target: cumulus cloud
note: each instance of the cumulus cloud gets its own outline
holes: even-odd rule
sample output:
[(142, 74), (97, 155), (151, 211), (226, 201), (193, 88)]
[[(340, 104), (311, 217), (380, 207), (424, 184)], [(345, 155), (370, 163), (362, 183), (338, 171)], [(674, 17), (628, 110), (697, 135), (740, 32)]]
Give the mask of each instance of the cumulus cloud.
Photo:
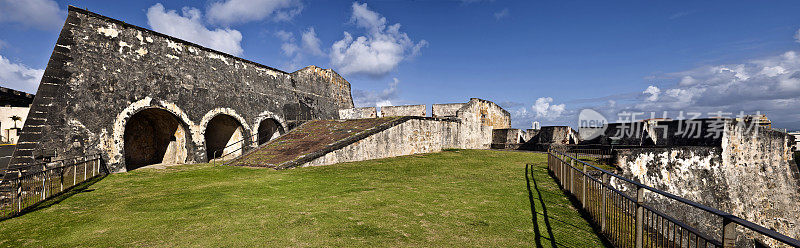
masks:
[(356, 89), (352, 93), (355, 105), (358, 107), (377, 106), (377, 107), (388, 106), (392, 106), (394, 101), (396, 101), (398, 96), (399, 91), (397, 87), (400, 82), (398, 78), (393, 78), (386, 89), (384, 89), (381, 91), (368, 91)]
[(737, 114), (741, 111), (752, 113), (758, 111), (769, 114), (774, 123), (787, 126), (800, 124), (800, 118), (797, 118), (797, 111), (800, 101), (800, 56), (794, 51), (789, 51), (780, 55), (751, 60), (740, 64), (711, 65), (668, 75), (677, 78), (675, 86), (659, 89), (650, 86), (643, 92), (651, 95), (644, 100), (626, 107), (631, 110), (652, 111), (692, 111), (705, 113), (720, 111)]
[(507, 8), (505, 8), (502, 10), (494, 13), (494, 17), (498, 20), (502, 19), (503, 18), (508, 16), (509, 14), (509, 9)]
[(643, 94), (649, 94), (649, 96), (647, 96), (645, 100), (650, 102), (658, 100), (659, 96), (661, 92), (659, 88), (651, 85), (646, 89), (643, 92)]
[(45, 30), (59, 29), (63, 24), (66, 16), (66, 11), (60, 8), (56, 2), (51, 0), (0, 0), (0, 22), (5, 22), (16, 23), (24, 27), (30, 27)]
[(352, 6), (353, 11), (351, 20), (356, 26), (365, 29), (366, 35), (355, 37), (348, 32), (344, 32), (344, 38), (334, 43), (331, 48), (331, 63), (341, 72), (345, 74), (362, 74), (377, 77), (385, 76), (403, 61), (419, 54), (421, 48), (427, 46), (427, 41), (423, 40), (416, 42), (412, 41), (406, 33), (400, 31), (401, 24), (387, 25), (387, 20), (378, 13), (368, 9), (367, 4), (361, 4), (354, 2)]
[(14, 63), (1, 55), (0, 56), (0, 84), (6, 87), (31, 93), (35, 93), (44, 72), (44, 69), (34, 69), (22, 64)]
[(531, 128), (532, 122), (537, 121), (543, 126), (552, 125), (568, 125), (574, 121), (570, 118), (575, 114), (573, 110), (567, 109), (565, 104), (553, 104), (554, 99), (550, 97), (541, 97), (536, 100), (534, 104), (529, 107), (525, 107), (523, 104), (514, 102), (502, 102), (501, 106), (507, 109), (511, 113), (512, 125), (516, 128)]
[(543, 97), (537, 99), (532, 108), (535, 112), (535, 118), (542, 118), (548, 120), (553, 120), (560, 117), (565, 110), (566, 104), (553, 104), (553, 98), (549, 97)]
[(182, 14), (178, 14), (175, 10), (166, 10), (159, 2), (149, 8), (146, 14), (148, 23), (153, 30), (189, 41), (233, 55), (240, 56), (243, 52), (241, 45), (242, 35), (238, 30), (230, 29), (210, 29), (203, 24), (201, 11), (195, 8), (183, 7)]
[(321, 48), (321, 41), (317, 36), (314, 28), (312, 26), (302, 33), (301, 38), (302, 43), (303, 47), (307, 49), (309, 53), (316, 55), (324, 55), (324, 54)]
[(290, 20), (301, 12), (303, 8), (302, 3), (298, 0), (228, 0), (224, 1), (212, 2), (207, 11), (209, 20), (214, 23), (225, 25), (229, 25), (261, 20), (271, 17), (276, 21), (286, 21)]
[(282, 42), (281, 49), (284, 55), (291, 58), (287, 66), (290, 68), (297, 68), (300, 64), (305, 55), (324, 56), (325, 54), (321, 48), (321, 41), (316, 35), (315, 29), (312, 27), (305, 30), (300, 37), (300, 43), (298, 44), (295, 38), (295, 33), (284, 31), (282, 30), (275, 32), (275, 36), (279, 38)]

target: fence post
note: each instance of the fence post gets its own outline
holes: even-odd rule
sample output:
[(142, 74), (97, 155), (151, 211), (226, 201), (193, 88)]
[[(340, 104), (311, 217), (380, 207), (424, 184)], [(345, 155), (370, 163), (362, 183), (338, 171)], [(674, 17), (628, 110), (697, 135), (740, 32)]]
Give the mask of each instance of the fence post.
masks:
[(573, 167), (574, 169), (574, 160), (572, 159), (570, 159), (569, 167), (568, 172), (569, 170), (569, 182), (570, 180), (569, 188), (569, 192), (573, 194), (574, 196), (574, 175), (575, 173)]
[(587, 174), (586, 176), (587, 171), (587, 167), (585, 163), (584, 162), (583, 166), (581, 178), (582, 180), (581, 179), (582, 186), (581, 184), (582, 190), (582, 196), (581, 198), (582, 206), (585, 210), (586, 209), (587, 203)]
[(87, 164), (85, 163), (83, 163), (84, 167), (84, 176), (83, 181), (86, 181), (87, 177)]
[(63, 184), (64, 167), (61, 167), (59, 170), (60, 186), (60, 191), (58, 192), (63, 192)]
[(46, 197), (45, 195), (46, 189), (45, 185), (46, 183), (46, 174), (44, 173), (42, 173), (42, 189), (41, 198), (43, 201)]
[(736, 236), (735, 223), (730, 220), (729, 218), (725, 217), (723, 217), (723, 227), (722, 242), (723, 248), (732, 248), (737, 246), (735, 246)]
[(643, 248), (643, 221), (644, 209), (643, 204), (644, 188), (637, 185), (636, 188), (637, 189), (636, 198), (635, 233), (635, 248)]
[(604, 232), (606, 231), (606, 223), (607, 201), (607, 190), (609, 183), (609, 176), (607, 173), (603, 172), (602, 177), (602, 181), (601, 186), (600, 188), (602, 193), (601, 196), (602, 200), (601, 223), (601, 231)]

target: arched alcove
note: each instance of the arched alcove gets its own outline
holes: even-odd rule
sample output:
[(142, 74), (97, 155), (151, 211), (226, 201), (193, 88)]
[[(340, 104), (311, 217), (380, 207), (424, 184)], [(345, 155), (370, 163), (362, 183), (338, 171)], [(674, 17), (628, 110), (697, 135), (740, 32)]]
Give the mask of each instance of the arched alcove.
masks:
[(240, 122), (230, 115), (220, 114), (210, 120), (207, 125), (204, 133), (207, 156), (208, 161), (218, 158), (233, 158), (241, 155), (243, 146), (247, 144), (242, 140), (244, 136), (244, 129)]
[(125, 166), (128, 171), (144, 166), (154, 164), (170, 164), (185, 163), (186, 153), (186, 142), (185, 129), (176, 116), (166, 110), (154, 108), (151, 108), (140, 111), (127, 120), (124, 133), (124, 148)]
[(283, 126), (276, 120), (272, 118), (268, 118), (260, 122), (257, 132), (258, 133), (257, 140), (259, 145), (263, 144), (285, 133)]

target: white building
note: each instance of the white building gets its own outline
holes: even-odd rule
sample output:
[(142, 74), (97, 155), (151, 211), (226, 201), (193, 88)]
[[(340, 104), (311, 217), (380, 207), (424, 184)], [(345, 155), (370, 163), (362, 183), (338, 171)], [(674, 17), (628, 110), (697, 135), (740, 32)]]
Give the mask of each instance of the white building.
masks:
[(0, 143), (9, 144), (16, 144), (19, 137), (19, 132), (22, 128), (28, 115), (29, 109), (35, 95), (15, 90), (2, 87), (0, 88)]
[[(793, 135), (795, 139), (795, 151), (800, 151), (800, 131), (793, 131), (795, 132), (790, 132), (787, 134), (792, 135)], [(794, 158), (797, 159), (799, 158)]]

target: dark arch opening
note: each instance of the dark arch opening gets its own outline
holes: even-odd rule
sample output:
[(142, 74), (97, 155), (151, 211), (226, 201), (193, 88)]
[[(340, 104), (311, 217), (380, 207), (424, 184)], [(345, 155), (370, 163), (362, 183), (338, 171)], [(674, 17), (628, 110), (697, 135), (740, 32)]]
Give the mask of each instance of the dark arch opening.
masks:
[(126, 123), (124, 135), (124, 149), (125, 165), (127, 170), (131, 170), (148, 165), (162, 163), (166, 164), (183, 163), (186, 157), (185, 138), (185, 132), (177, 117), (168, 111), (160, 109), (145, 109), (133, 115)]
[(263, 144), (271, 140), (284, 133), (284, 129), (277, 120), (270, 118), (262, 121), (261, 122), (257, 131), (258, 132), (257, 141), (259, 145)]
[(240, 155), (245, 142), (241, 140), (244, 137), (243, 132), (243, 128), (239, 121), (228, 115), (219, 114), (210, 120), (206, 127), (205, 134), (205, 139), (207, 158), (209, 161), (217, 158), (232, 158)]

